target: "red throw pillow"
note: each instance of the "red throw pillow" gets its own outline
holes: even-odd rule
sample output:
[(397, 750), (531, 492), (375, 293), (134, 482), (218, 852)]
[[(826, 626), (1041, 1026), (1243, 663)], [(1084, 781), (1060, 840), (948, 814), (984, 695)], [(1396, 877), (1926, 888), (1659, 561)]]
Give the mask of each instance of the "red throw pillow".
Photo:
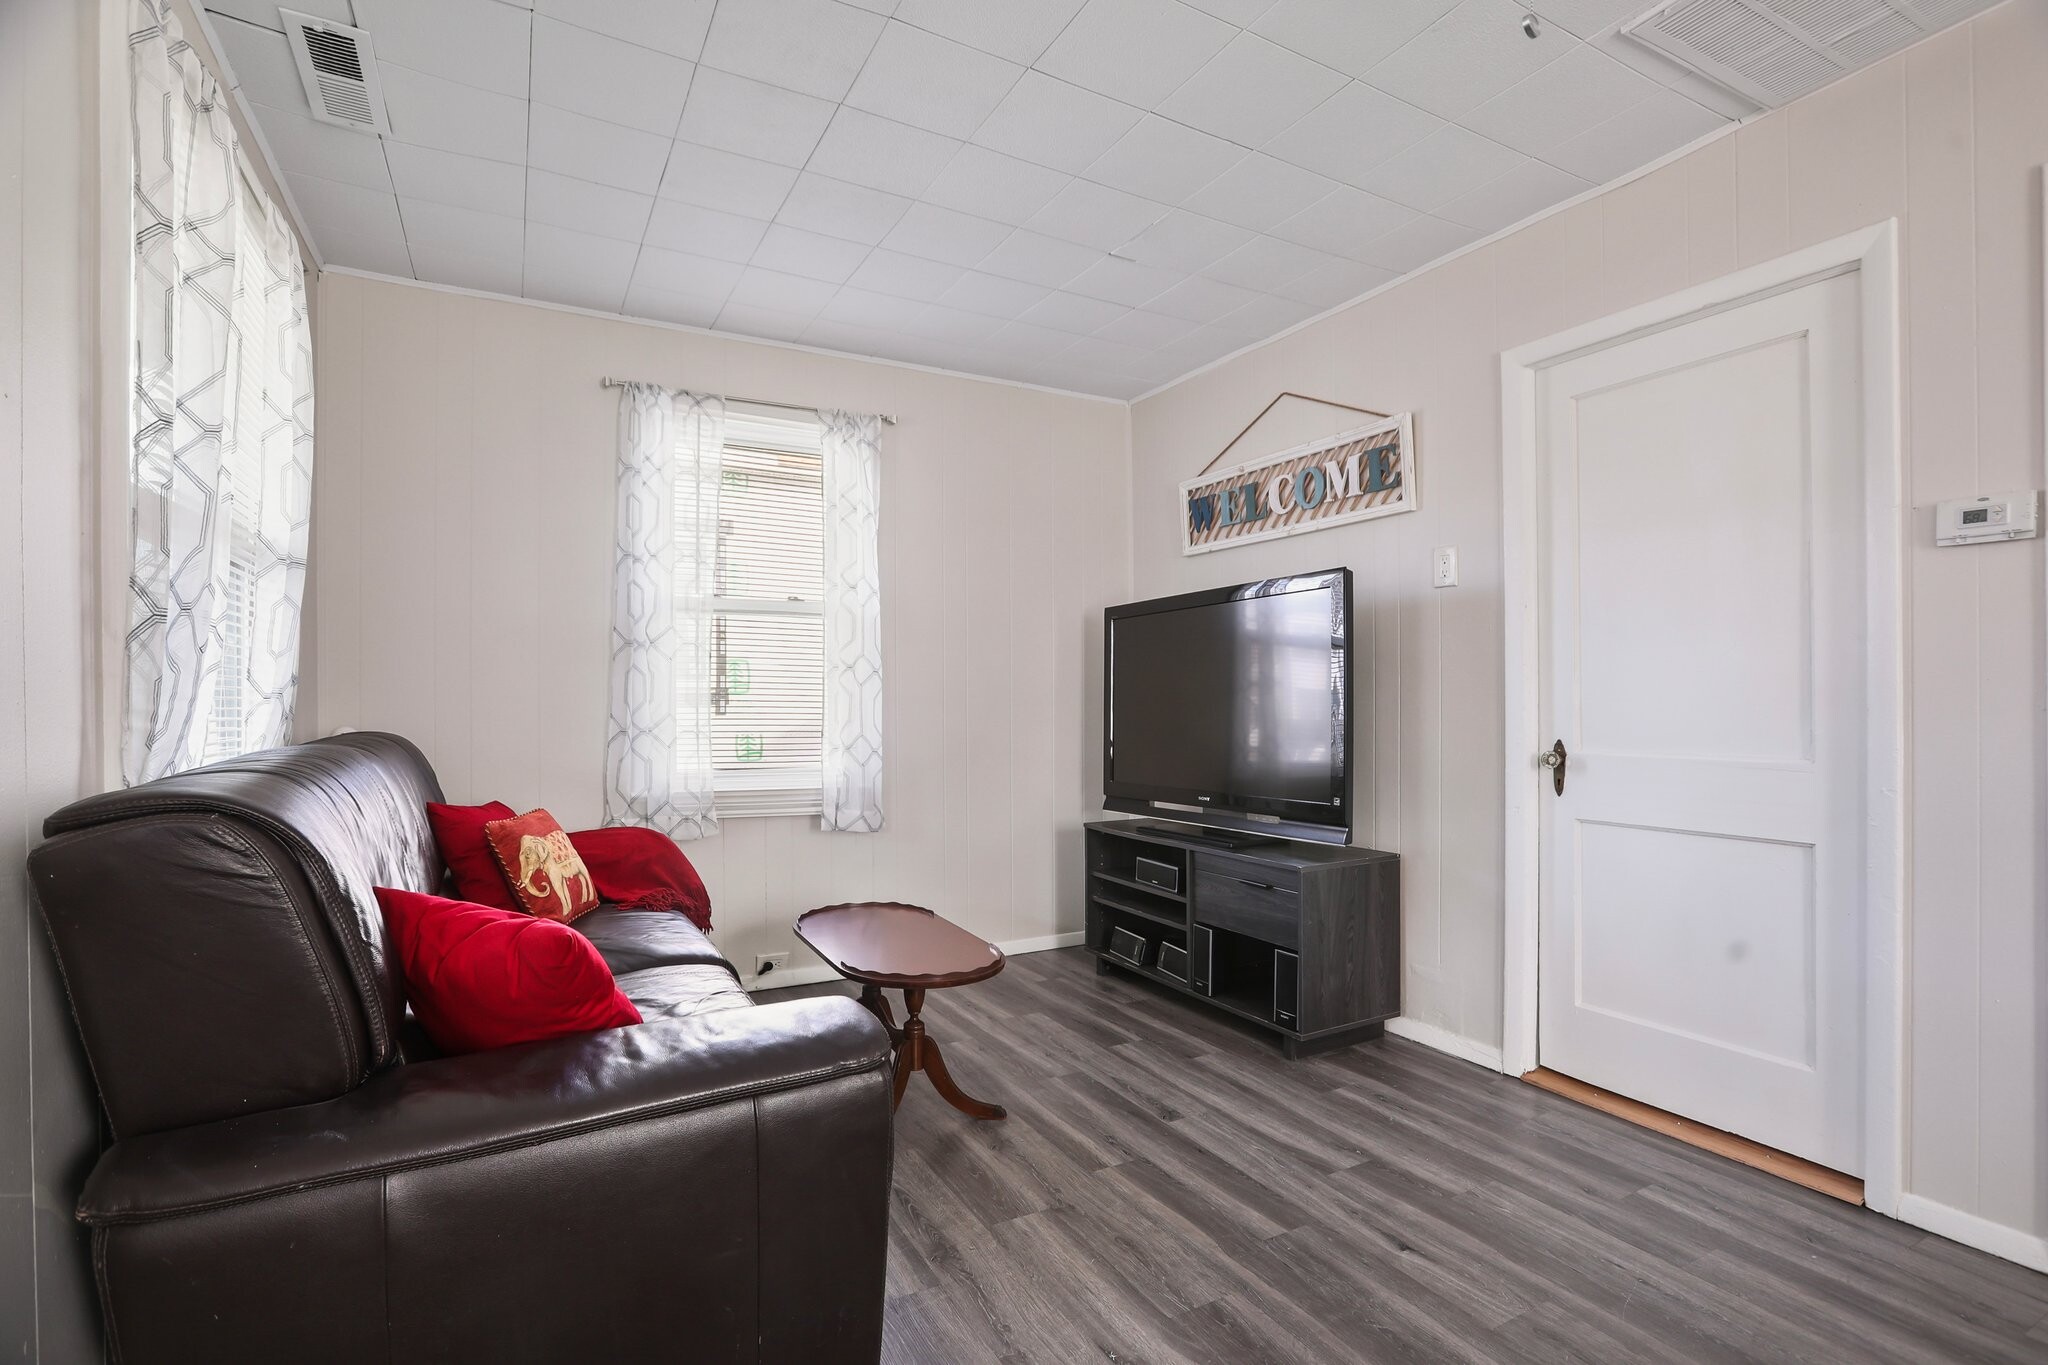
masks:
[(426, 812), (438, 847), (449, 870), (459, 899), (511, 912), (521, 909), (489, 847), (483, 828), (488, 822), (510, 818), (515, 814), (511, 806), (495, 801), (483, 805), (467, 806), (427, 803)]
[(401, 967), (407, 1000), (430, 1038), (446, 1053), (466, 1053), (639, 1023), (642, 1016), (618, 988), (598, 949), (579, 932), (554, 921), (420, 893), (377, 887), (376, 892)]
[(568, 923), (599, 905), (593, 878), (558, 822), (543, 808), (519, 816), (491, 821), (484, 826), (485, 839), (520, 907), (537, 917)]

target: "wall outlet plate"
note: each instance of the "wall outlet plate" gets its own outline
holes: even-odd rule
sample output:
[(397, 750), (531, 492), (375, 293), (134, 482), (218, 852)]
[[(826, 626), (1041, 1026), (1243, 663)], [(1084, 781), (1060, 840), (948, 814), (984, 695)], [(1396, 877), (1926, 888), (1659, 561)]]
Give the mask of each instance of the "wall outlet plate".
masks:
[(757, 980), (787, 969), (789, 954), (785, 952), (762, 954), (757, 955), (755, 975)]
[(1457, 551), (1455, 547), (1436, 547), (1433, 553), (1433, 586), (1439, 588), (1452, 587), (1458, 584)]

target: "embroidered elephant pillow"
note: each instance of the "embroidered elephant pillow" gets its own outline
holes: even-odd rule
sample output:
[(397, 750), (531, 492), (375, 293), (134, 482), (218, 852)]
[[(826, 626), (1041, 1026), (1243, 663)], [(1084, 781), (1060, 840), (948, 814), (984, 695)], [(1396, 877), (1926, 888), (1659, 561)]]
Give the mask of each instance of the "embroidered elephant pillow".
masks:
[(522, 909), (537, 917), (567, 923), (599, 905), (592, 875), (558, 822), (544, 808), (484, 824), (485, 839)]

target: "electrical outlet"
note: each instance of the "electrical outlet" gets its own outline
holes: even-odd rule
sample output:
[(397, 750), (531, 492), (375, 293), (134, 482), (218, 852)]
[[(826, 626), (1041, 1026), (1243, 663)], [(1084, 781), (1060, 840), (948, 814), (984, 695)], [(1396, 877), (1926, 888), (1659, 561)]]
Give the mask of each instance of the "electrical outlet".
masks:
[(1458, 584), (1457, 552), (1455, 547), (1437, 547), (1434, 551), (1433, 563), (1434, 571), (1433, 585), (1438, 588), (1452, 587)]
[(784, 952), (757, 955), (755, 976), (757, 980), (787, 968), (789, 954)]

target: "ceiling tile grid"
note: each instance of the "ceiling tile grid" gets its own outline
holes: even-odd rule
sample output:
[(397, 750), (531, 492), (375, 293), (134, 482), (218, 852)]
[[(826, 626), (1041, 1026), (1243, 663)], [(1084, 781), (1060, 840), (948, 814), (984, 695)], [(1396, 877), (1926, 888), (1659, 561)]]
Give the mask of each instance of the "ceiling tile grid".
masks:
[(1595, 185), (1620, 177), (1750, 111), (1744, 103), (1618, 33), (1649, 0), (1534, 0), (1538, 35), (1523, 33), (1527, 0), (653, 0), (310, 0), (299, 6), (369, 31), (388, 103), (389, 136), (343, 129), (312, 118), (273, 0), (201, 0), (315, 245), (327, 264), (1127, 398), (1287, 328)]

